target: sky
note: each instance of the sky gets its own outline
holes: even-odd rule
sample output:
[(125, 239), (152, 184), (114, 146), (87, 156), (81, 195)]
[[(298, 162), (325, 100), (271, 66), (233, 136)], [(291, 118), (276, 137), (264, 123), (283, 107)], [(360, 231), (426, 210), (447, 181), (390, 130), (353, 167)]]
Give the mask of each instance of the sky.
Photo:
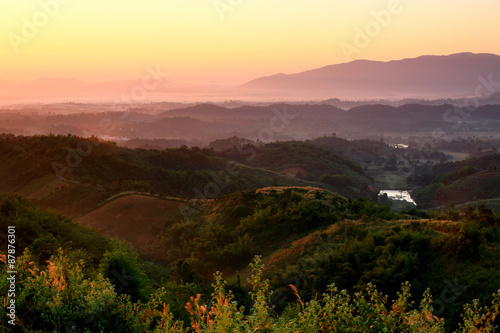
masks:
[(39, 78), (73, 78), (92, 81), (129, 80), (144, 77), (145, 68), (159, 66), (176, 82), (210, 82), (240, 84), (257, 77), (279, 73), (292, 73), (358, 59), (380, 60), (384, 61), (415, 57), (426, 54), (441, 55), (463, 52), (500, 54), (500, 45), (498, 41), (500, 4), (498, 0), (280, 0), (20, 0), (5, 0), (0, 2), (0, 80), (31, 80)]

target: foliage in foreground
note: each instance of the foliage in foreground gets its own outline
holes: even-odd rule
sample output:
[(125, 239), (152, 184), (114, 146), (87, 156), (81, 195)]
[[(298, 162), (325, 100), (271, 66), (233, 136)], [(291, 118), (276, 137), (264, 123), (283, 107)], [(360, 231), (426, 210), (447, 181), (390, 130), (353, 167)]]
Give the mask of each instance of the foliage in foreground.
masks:
[[(348, 331), (364, 332), (395, 331), (429, 331), (433, 328), (441, 332), (449, 332), (456, 328), (466, 332), (474, 331), (472, 324), (484, 329), (500, 322), (494, 321), (498, 308), (498, 299), (490, 296), (498, 287), (498, 215), (483, 209), (469, 209), (464, 212), (464, 222), (425, 222), (434, 225), (423, 228), (424, 222), (404, 224), (376, 220), (372, 222), (348, 221), (334, 223), (329, 230), (317, 230), (318, 242), (311, 241), (298, 262), (289, 267), (281, 266), (285, 271), (277, 272), (278, 265), (271, 265), (266, 274), (272, 281), (263, 281), (262, 264), (253, 262), (253, 276), (248, 286), (223, 282), (220, 274), (216, 275), (214, 297), (206, 299), (212, 289), (201, 280), (194, 282), (188, 263), (160, 269), (157, 265), (143, 260), (128, 247), (82, 227), (62, 216), (36, 209), (19, 196), (0, 195), (0, 227), (16, 226), (17, 263), (16, 306), (19, 317), (18, 324), (31, 332), (160, 332), (204, 331), (225, 332), (230, 327), (243, 331), (295, 332)], [(265, 233), (274, 225), (286, 226), (297, 221), (292, 218), (305, 208), (305, 216), (311, 215), (309, 207), (314, 207), (315, 220), (321, 225), (366, 214), (374, 218), (386, 212), (362, 200), (349, 201), (323, 192), (300, 193), (286, 190), (266, 195), (244, 192), (216, 202), (219, 224), (228, 228), (219, 235), (228, 234), (236, 218), (250, 226), (258, 245), (274, 239)], [(441, 281), (455, 277), (460, 272), (459, 283), (467, 288), (456, 301), (438, 295), (432, 304), (424, 288), (435, 291), (446, 290)], [(409, 281), (416, 296), (413, 300), (423, 305), (417, 309), (413, 309), (409, 294), (409, 285), (403, 285), (407, 308), (393, 307), (401, 297), (396, 291), (403, 281)], [(6, 270), (0, 270), (0, 301), (5, 304), (8, 286)], [(493, 303), (491, 310), (479, 309), (477, 300), (464, 310), (468, 320), (461, 319), (463, 304), (475, 298), (483, 304)], [(199, 244), (201, 240), (214, 240), (214, 234), (207, 233), (192, 244)], [(444, 263), (449, 275), (440, 275), (441, 270), (431, 269)], [(408, 321), (418, 314), (422, 327)], [(0, 331), (8, 331), (9, 326), (3, 321)], [(186, 303), (192, 295), (201, 295), (192, 298), (186, 312)], [(432, 313), (444, 317), (446, 321), (432, 317)], [(0, 246), (0, 254), (4, 253), (6, 247)], [(391, 304), (387, 299), (397, 299)]]
[[(76, 260), (73, 253), (66, 254), (61, 250), (49, 260), (46, 266), (37, 265), (27, 249), (18, 259), (18, 275), (16, 300), (18, 317), (16, 328), (31, 332), (266, 332), (444, 332), (444, 320), (433, 315), (429, 290), (425, 293), (422, 301), (416, 309), (411, 299), (409, 283), (404, 283), (396, 299), (389, 305), (387, 298), (372, 285), (351, 296), (344, 290), (339, 291), (333, 284), (323, 296), (305, 303), (297, 296), (297, 302), (289, 304), (284, 313), (278, 316), (269, 305), (270, 297), (269, 282), (262, 279), (264, 266), (257, 256), (251, 265), (253, 274), (248, 281), (252, 289), (250, 293), (253, 304), (246, 310), (238, 305), (231, 291), (226, 290), (226, 285), (220, 273), (216, 273), (212, 298), (202, 302), (201, 295), (192, 298), (185, 306), (192, 318), (191, 327), (187, 327), (173, 316), (169, 309), (168, 294), (163, 287), (153, 292), (148, 302), (132, 302), (130, 296), (117, 294), (111, 282), (100, 274), (87, 274), (83, 260)], [(477, 301), (465, 306), (458, 332), (493, 332), (495, 319), (499, 312), (500, 289), (490, 308), (480, 307)], [(8, 283), (6, 269), (2, 269), (0, 280), (0, 293), (7, 296)], [(0, 324), (1, 331), (12, 331), (12, 326), (3, 319)], [(0, 317), (7, 318), (6, 308), (2, 307)], [(9, 300), (2, 296), (3, 304)]]

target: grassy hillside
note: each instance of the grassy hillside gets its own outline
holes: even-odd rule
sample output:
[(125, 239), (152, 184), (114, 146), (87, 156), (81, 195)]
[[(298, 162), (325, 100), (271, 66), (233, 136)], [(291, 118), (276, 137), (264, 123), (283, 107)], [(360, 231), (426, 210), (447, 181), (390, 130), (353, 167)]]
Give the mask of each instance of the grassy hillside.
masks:
[[(497, 324), (500, 295), (491, 296), (499, 287), (500, 217), (486, 210), (468, 211), (461, 222), (439, 221), (389, 221), (381, 217), (392, 212), (363, 200), (348, 200), (331, 192), (315, 188), (282, 188), (278, 187), (232, 194), (213, 201), (194, 219), (167, 227), (180, 257), (191, 250), (193, 255), (181, 261), (176, 261), (166, 269), (145, 261), (126, 246), (81, 226), (58, 214), (43, 212), (16, 195), (0, 195), (0, 228), (5, 231), (8, 225), (16, 226), (17, 243), (16, 310), (18, 315), (16, 322), (20, 331), (41, 332), (77, 331), (94, 332), (195, 332), (247, 332), (263, 330), (270, 332), (325, 332), (339, 330), (354, 332), (378, 332), (385, 328), (395, 332), (449, 332), (451, 327), (459, 328), (458, 332), (478, 332)], [(234, 277), (229, 284), (216, 273), (212, 300), (206, 283), (194, 272), (202, 261), (204, 269), (236, 266), (248, 283)], [(460, 319), (462, 304), (479, 297), (481, 304), (494, 303), (489, 309), (479, 309), (476, 304), (467, 308), (464, 319)], [(266, 254), (265, 260), (253, 259), (248, 272), (244, 267), (253, 254), (244, 252), (246, 244), (253, 251)], [(6, 269), (0, 271), (0, 293), (7, 295), (8, 285)], [(6, 251), (1, 249), (0, 263), (6, 264)], [(0, 323), (3, 330), (11, 330), (6, 320)], [(213, 309), (209, 318), (202, 308), (207, 306)], [(252, 230), (250, 238), (241, 234)], [(2, 316), (7, 317), (6, 309), (2, 307)], [(245, 305), (246, 309), (238, 310), (239, 305)], [(218, 257), (229, 261), (219, 263)], [(413, 300), (422, 304), (414, 307)], [(430, 294), (423, 291), (430, 286)], [(393, 301), (388, 303), (386, 293)]]
[[(59, 247), (69, 247), (80, 250), (86, 251), (94, 263), (98, 263), (106, 251), (111, 249), (111, 240), (97, 232), (82, 226), (74, 222), (69, 218), (54, 212), (49, 212), (36, 208), (29, 202), (18, 195), (10, 194), (0, 194), (0, 229), (2, 233), (6, 232), (8, 226), (16, 226), (16, 253), (21, 254), (26, 248), (30, 249), (40, 262), (44, 262), (49, 259)], [(6, 237), (2, 237), (2, 251), (5, 251), (7, 242)]]
[(395, 219), (397, 215), (384, 206), (373, 204), (366, 200), (349, 200), (330, 191), (312, 187), (270, 187), (256, 190), (241, 192), (218, 198), (212, 202), (208, 202), (188, 219), (179, 221), (166, 227), (151, 247), (150, 254), (165, 263), (186, 262), (193, 271), (204, 276), (210, 276), (214, 269), (230, 272), (246, 267), (254, 255), (266, 255), (314, 230), (333, 224), (342, 219), (354, 218), (374, 219), (378, 218)]
[(118, 147), (112, 143), (98, 141), (96, 138), (85, 139), (72, 136), (50, 136), (16, 137), (4, 136), (0, 138), (0, 191), (19, 193), (27, 197), (39, 206), (55, 209), (71, 216), (81, 216), (88, 213), (107, 198), (125, 191), (135, 191), (187, 198), (212, 199), (219, 195), (271, 185), (292, 185), (305, 186), (313, 184), (305, 180), (293, 178), (284, 174), (243, 165), (218, 157), (208, 149), (192, 148), (165, 149), (161, 151)]
[(450, 203), (459, 204), (481, 200), (492, 199), (496, 199), (500, 198), (500, 171), (482, 171), (456, 180), (440, 189), (436, 192), (435, 202), (437, 206), (442, 206)]
[(142, 195), (125, 195), (109, 200), (92, 211), (76, 220), (81, 224), (87, 225), (105, 234), (124, 239), (130, 242), (137, 248), (144, 249), (150, 240), (157, 236), (158, 232), (162, 231), (165, 227), (179, 219), (180, 215), (180, 210), (179, 205), (185, 204), (185, 201), (177, 199), (166, 199)]
[[(197, 148), (166, 149), (162, 151), (120, 148), (111, 143), (87, 141), (93, 151), (85, 153), (82, 138), (55, 136), (6, 138), (0, 139), (0, 189), (25, 194), (36, 205), (57, 209), (78, 217), (74, 221), (60, 214), (43, 211), (16, 194), (0, 195), (0, 235), (6, 236), (7, 226), (15, 225), (17, 235), (19, 324), (34, 332), (56, 332), (71, 324), (69, 331), (158, 332), (181, 332), (192, 324), (206, 331), (262, 331), (281, 332), (341, 330), (343, 325), (356, 332), (379, 332), (384, 326), (396, 331), (448, 331), (459, 328), (463, 306), (477, 297), (481, 305), (500, 301), (491, 295), (500, 288), (500, 216), (486, 207), (424, 211), (414, 209), (398, 214), (365, 198), (353, 199), (369, 191), (372, 181), (357, 163), (310, 143), (284, 142), (239, 148), (254, 149), (255, 155), (246, 154), (236, 148), (219, 153)], [(449, 189), (453, 197), (444, 199), (454, 202), (471, 192), (476, 203), (496, 195), (499, 172), (495, 170), (495, 157), (439, 165), (432, 174), (416, 175), (410, 179), (423, 188), (419, 194), (434, 199)], [(483, 311), (473, 306), (466, 312), (461, 332), (475, 332), (497, 323), (498, 307)], [(409, 283), (417, 302), (423, 301), (421, 308), (410, 310)], [(6, 270), (1, 270), (0, 295), (7, 295)], [(62, 178), (54, 174), (54, 162), (67, 167)], [(211, 317), (203, 316), (202, 306), (214, 306)], [(140, 253), (122, 241), (113, 240), (102, 234), (120, 238), (140, 249)], [(227, 284), (219, 274), (212, 278), (216, 270), (228, 276)], [(215, 280), (214, 300), (210, 300), (211, 285)], [(241, 313), (233, 301), (246, 307)], [(340, 194), (316, 185), (338, 189)], [(238, 160), (235, 170), (229, 159)], [(383, 294), (395, 300), (391, 305)], [(435, 298), (432, 303), (426, 287)], [(354, 195), (349, 199), (342, 190)]]
[(361, 164), (368, 164), (372, 163), (377, 164), (382, 164), (386, 162), (391, 154), (399, 153), (398, 149), (393, 148), (381, 141), (367, 140), (349, 140), (332, 136), (324, 137), (320, 137), (310, 141), (310, 143), (321, 148), (328, 150), (355, 161)]
[[(373, 197), (372, 181), (369, 176), (365, 174), (364, 169), (357, 163), (349, 159), (327, 150), (321, 148), (306, 142), (289, 141), (285, 142), (277, 142), (266, 144), (262, 146), (247, 145), (243, 147), (236, 146), (231, 149), (224, 150), (220, 155), (254, 167), (263, 168), (279, 171), (297, 178), (316, 182), (320, 182), (331, 186), (335, 191), (345, 196), (352, 197)], [(244, 150), (249, 153), (246, 156), (240, 153)]]
[[(438, 314), (448, 317), (447, 327), (456, 327), (463, 304), (476, 297), (485, 302), (491, 301), (491, 294), (500, 287), (500, 271), (492, 267), (500, 267), (500, 261), (496, 254), (500, 252), (500, 216), (488, 210), (480, 209), (458, 213), (458, 222), (448, 220), (446, 216), (431, 220), (407, 220), (383, 206), (374, 205), (365, 200), (349, 200), (328, 191), (316, 188), (293, 188), (272, 187), (254, 191), (247, 191), (220, 198), (210, 203), (194, 217), (168, 226), (152, 250), (163, 254), (163, 262), (176, 264), (184, 269), (184, 276), (189, 279), (198, 274), (207, 277), (215, 268), (231, 275), (239, 271), (243, 279), (251, 276), (251, 271), (244, 269), (254, 255), (264, 255), (265, 276), (270, 279), (272, 290), (271, 301), (278, 311), (283, 311), (288, 303), (296, 299), (296, 292), (303, 299), (310, 299), (325, 292), (330, 284), (349, 290), (362, 290), (373, 282), (381, 292), (396, 298), (397, 287), (408, 280), (419, 296), (429, 287), (432, 294), (443, 298), (451, 282), (456, 289), (452, 301), (437, 300), (434, 305)], [(298, 291), (291, 290), (288, 284), (293, 284)]]
[(412, 193), (415, 200), (423, 207), (434, 207), (452, 205), (458, 205), (475, 202), (480, 200), (490, 208), (497, 208), (494, 204), (496, 199), (500, 198), (500, 154), (492, 154), (484, 156), (451, 163), (445, 163), (434, 166), (431, 173), (414, 174), (407, 180), (411, 183), (420, 187)]
[[(295, 298), (294, 293), (287, 285), (292, 284), (296, 286), (302, 299), (312, 298), (325, 292), (328, 285), (334, 283), (339, 289), (354, 290), (363, 290), (370, 283), (375, 284), (379, 290), (394, 298), (396, 291), (393, 286), (409, 281), (415, 294), (420, 295), (428, 288), (437, 299), (434, 305), (435, 313), (450, 319), (446, 322), (448, 327), (456, 327), (463, 304), (473, 298), (480, 298), (483, 303), (491, 300), (490, 294), (500, 287), (498, 270), (493, 268), (500, 264), (497, 254), (500, 250), (498, 226), (493, 229), (479, 229), (473, 224), (445, 221), (433, 222), (425, 221), (417, 222), (413, 221), (375, 222), (365, 223), (345, 221), (292, 242), (288, 247), (279, 250), (266, 258), (266, 277), (270, 278), (276, 306), (280, 306)], [(454, 288), (450, 293), (449, 288)]]

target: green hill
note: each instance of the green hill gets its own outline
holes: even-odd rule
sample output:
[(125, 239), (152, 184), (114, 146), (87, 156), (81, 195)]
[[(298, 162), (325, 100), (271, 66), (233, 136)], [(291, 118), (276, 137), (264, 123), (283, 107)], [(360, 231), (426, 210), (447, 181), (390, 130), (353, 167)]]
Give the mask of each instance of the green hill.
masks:
[[(372, 187), (373, 181), (359, 164), (351, 160), (307, 142), (289, 141), (269, 143), (261, 146), (254, 146), (250, 144), (240, 147), (239, 142), (231, 149), (223, 150), (220, 155), (254, 167), (269, 169), (278, 171), (300, 179), (327, 184), (339, 194), (349, 197), (377, 197)], [(248, 152), (244, 156), (241, 151)]]
[(208, 149), (192, 148), (185, 148), (158, 150), (132, 149), (119, 147), (112, 143), (99, 141), (95, 138), (86, 139), (72, 136), (49, 136), (18, 137), (0, 136), (0, 191), (19, 193), (33, 201), (36, 205), (57, 210), (71, 216), (81, 216), (88, 213), (108, 198), (122, 192), (134, 191), (193, 199), (213, 199), (219, 195), (271, 185), (295, 186), (307, 186), (314, 183), (276, 172), (239, 164), (217, 156)]
[(467, 159), (462, 161), (439, 164), (433, 167), (432, 172), (426, 173), (415, 174), (409, 177), (409, 182), (420, 187), (411, 194), (418, 204), (425, 208), (433, 207), (446, 206), (462, 205), (479, 201), (491, 208), (497, 208), (495, 200), (500, 199), (500, 154), (493, 154), (475, 158)]
[[(500, 288), (500, 216), (485, 207), (451, 210), (444, 213), (413, 210), (397, 214), (387, 207), (358, 197), (370, 192), (371, 180), (357, 163), (310, 143), (284, 142), (254, 146), (249, 145), (216, 153), (208, 149), (188, 148), (152, 150), (122, 148), (110, 143), (68, 136), (4, 137), (0, 140), (0, 190), (24, 194), (29, 202), (16, 194), (0, 194), (0, 243), (5, 244), (7, 226), (16, 226), (16, 243), (19, 326), (34, 332), (58, 332), (70, 325), (69, 331), (158, 332), (180, 332), (194, 323), (207, 331), (238, 331), (237, 325), (248, 325), (248, 331), (294, 332), (311, 330), (315, 332), (341, 330), (344, 324), (356, 331), (379, 331), (384, 327), (403, 332), (417, 322), (421, 331), (443, 332), (458, 328), (464, 303), (478, 299), (483, 304), (500, 301), (491, 295)], [(420, 196), (455, 202), (463, 200), (484, 203), (496, 195), (499, 174), (491, 156), (474, 160), (440, 165), (429, 175), (415, 175), (411, 181), (421, 184)], [(466, 311), (463, 333), (497, 324), (498, 307), (483, 311), (473, 307)], [(6, 268), (0, 272), (0, 293), (6, 295), (9, 287)], [(422, 308), (410, 310), (409, 284)], [(214, 305), (211, 320), (203, 316), (202, 306)], [(228, 277), (225, 283), (217, 273), (213, 290), (210, 285), (217, 270)], [(52, 208), (76, 218), (42, 210), (38, 206)], [(4, 245), (0, 251), (2, 266), (8, 262)], [(386, 302), (384, 294), (395, 300), (394, 306)], [(246, 306), (241, 313), (233, 302)], [(340, 324), (332, 313), (348, 323)], [(431, 303), (426, 287), (435, 298)], [(475, 185), (480, 191), (469, 191)]]
[(157, 236), (158, 232), (162, 231), (165, 227), (179, 219), (181, 215), (179, 206), (188, 203), (187, 201), (175, 198), (170, 199), (145, 195), (131, 194), (124, 194), (114, 198), (108, 199), (105, 203), (101, 205), (87, 214), (78, 218), (77, 222), (83, 225), (87, 225), (105, 234), (127, 240), (129, 242), (139, 249), (144, 249), (150, 240)]
[[(224, 331), (252, 331), (264, 325), (272, 332), (293, 332), (323, 324), (331, 330), (343, 328), (341, 322), (347, 321), (352, 331), (374, 332), (385, 327), (397, 331), (428, 331), (445, 332), (459, 324), (463, 304), (477, 298), (484, 304), (496, 302), (491, 309), (481, 310), (474, 306), (466, 313), (461, 332), (469, 332), (495, 324), (500, 298), (491, 296), (499, 287), (500, 216), (480, 209), (459, 222), (386, 220), (399, 217), (382, 206), (374, 205), (365, 200), (349, 200), (328, 191), (316, 188), (276, 187), (231, 194), (210, 202), (190, 219), (166, 226), (164, 237), (170, 237), (163, 250), (176, 259), (166, 269), (142, 259), (128, 247), (81, 226), (58, 214), (43, 212), (16, 195), (0, 195), (0, 228), (5, 231), (10, 224), (16, 226), (17, 324), (26, 330), (36, 332), (59, 332), (64, 326), (72, 330), (127, 332), (183, 332), (190, 317), (207, 332)], [(198, 274), (211, 268), (224, 269), (228, 274), (238, 271), (250, 280), (248, 285), (235, 276), (227, 286), (218, 273), (214, 286), (214, 299), (210, 301), (208, 285)], [(7, 270), (0, 271), (0, 293), (8, 295)], [(214, 306), (211, 320), (203, 319), (196, 306)], [(263, 266), (257, 258), (248, 271), (244, 266), (258, 253), (266, 255)], [(409, 285), (417, 302), (422, 301), (423, 307), (412, 309)], [(5, 250), (0, 250), (0, 261), (6, 263)], [(395, 300), (396, 307), (387, 302), (385, 294)], [(233, 302), (248, 308), (240, 313)], [(434, 302), (424, 291), (429, 286)], [(358, 293), (351, 297), (343, 288)], [(7, 321), (1, 321), (2, 328), (7, 330)], [(258, 311), (261, 325), (254, 321)], [(281, 324), (293, 325), (288, 329)]]

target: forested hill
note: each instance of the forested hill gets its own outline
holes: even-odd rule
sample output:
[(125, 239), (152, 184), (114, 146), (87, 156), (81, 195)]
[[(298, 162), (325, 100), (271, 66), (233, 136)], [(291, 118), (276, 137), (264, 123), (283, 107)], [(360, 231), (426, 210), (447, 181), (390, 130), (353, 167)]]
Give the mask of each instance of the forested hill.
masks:
[(408, 179), (410, 183), (419, 186), (419, 189), (414, 192), (414, 197), (422, 207), (428, 207), (451, 206), (465, 204), (474, 206), (485, 205), (498, 211), (500, 208), (500, 154), (490, 154), (484, 156), (456, 162), (451, 162), (435, 165), (429, 173), (415, 174)]
[[(272, 185), (277, 186), (318, 186), (337, 190), (343, 194), (358, 197), (372, 183), (356, 163), (310, 145), (299, 143), (273, 144), (240, 151), (223, 157), (208, 149), (181, 147), (161, 150), (130, 149), (117, 146), (113, 143), (100, 141), (96, 138), (85, 139), (73, 136), (49, 136), (17, 137), (5, 135), (0, 138), (0, 190), (22, 194), (43, 206), (57, 209), (67, 214), (75, 216), (87, 211), (111, 196), (124, 191), (134, 191), (192, 199), (212, 199), (219, 195)], [(333, 182), (328, 180), (329, 175), (352, 179), (352, 183)], [(286, 169), (305, 170), (302, 178)]]
[[(348, 323), (351, 332), (378, 332), (386, 328), (396, 332), (449, 332), (457, 327), (459, 332), (479, 332), (498, 324), (499, 295), (492, 296), (499, 288), (499, 216), (487, 210), (476, 210), (455, 222), (442, 219), (406, 221), (385, 207), (362, 200), (348, 200), (328, 191), (315, 188), (286, 188), (275, 187), (223, 196), (208, 204), (190, 219), (167, 226), (151, 249), (163, 254), (164, 267), (143, 259), (129, 246), (80, 226), (63, 216), (39, 210), (17, 195), (0, 195), (0, 228), (15, 225), (17, 234), (16, 293), (17, 324), (28, 331), (59, 332), (65, 327), (68, 331), (151, 332), (192, 332), (192, 327), (202, 327), (205, 332), (249, 332), (264, 328), (270, 332), (319, 332), (340, 329)], [(6, 268), (0, 271), (0, 291), (6, 296), (9, 285)], [(225, 283), (220, 272), (212, 278), (206, 275), (217, 268), (224, 270)], [(204, 317), (202, 307), (214, 307), (210, 318)], [(0, 265), (6, 264), (6, 251), (0, 250)], [(463, 304), (477, 298), (481, 300), (464, 309)], [(6, 320), (0, 322), (0, 328), (7, 330)], [(7, 310), (2, 306), (2, 316), (6, 318)], [(264, 256), (250, 260), (257, 253)], [(243, 267), (250, 261), (250, 268)]]
[[(218, 155), (255, 167), (279, 171), (297, 178), (330, 185), (340, 194), (349, 197), (363, 197), (376, 198), (376, 193), (372, 186), (374, 181), (367, 175), (362, 167), (356, 162), (309, 142), (287, 141), (270, 143), (259, 146), (248, 144), (242, 148), (237, 141), (233, 148), (224, 150)], [(240, 153), (244, 150), (250, 152), (254, 155), (247, 157)], [(217, 141), (213, 145), (217, 147)]]
[(192, 148), (176, 148), (161, 150), (130, 149), (117, 146), (113, 143), (100, 141), (96, 138), (85, 139), (73, 136), (49, 136), (17, 137), (5, 135), (0, 138), (0, 191), (15, 192), (25, 196), (42, 206), (56, 209), (75, 217), (115, 194), (125, 191), (133, 191), (192, 199), (212, 199), (221, 194), (271, 185), (294, 185), (307, 186), (314, 183), (281, 173), (243, 165), (217, 156), (208, 149)]

